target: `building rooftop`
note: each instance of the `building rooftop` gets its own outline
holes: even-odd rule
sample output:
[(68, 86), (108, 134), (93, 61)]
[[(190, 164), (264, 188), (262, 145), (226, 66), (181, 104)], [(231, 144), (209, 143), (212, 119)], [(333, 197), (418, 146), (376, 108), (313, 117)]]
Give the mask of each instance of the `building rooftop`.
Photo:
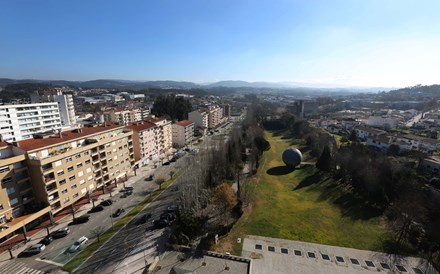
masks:
[(127, 126), (127, 127), (132, 129), (137, 132), (139, 132), (156, 126), (156, 125), (147, 121), (143, 121)]
[(90, 135), (98, 134), (98, 133), (112, 130), (125, 127), (121, 126), (112, 124), (108, 124), (106, 125), (101, 125), (94, 127), (85, 127), (80, 130), (76, 129), (61, 132), (61, 138), (59, 133), (55, 133), (50, 136), (52, 137), (46, 138), (35, 138), (21, 141), (17, 142), (17, 146), (22, 149), (29, 152), (34, 150), (52, 146), (71, 141), (77, 139), (86, 137)]
[(175, 123), (175, 124), (182, 126), (187, 126), (192, 124), (194, 123), (187, 120), (183, 120)]
[(377, 273), (415, 273), (438, 274), (434, 267), (430, 264), (425, 259), (413, 257), (406, 257), (398, 255), (348, 248), (318, 244), (265, 237), (249, 235), (244, 240), (242, 252), (242, 257), (248, 258), (252, 258), (252, 273), (302, 273), (328, 274)]

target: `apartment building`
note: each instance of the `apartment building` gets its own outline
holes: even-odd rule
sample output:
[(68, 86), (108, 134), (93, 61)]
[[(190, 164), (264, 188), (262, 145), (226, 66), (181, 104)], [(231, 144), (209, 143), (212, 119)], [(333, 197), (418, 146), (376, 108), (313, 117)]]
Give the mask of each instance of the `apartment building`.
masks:
[(148, 116), (149, 112), (148, 110), (140, 109), (132, 109), (128, 110), (116, 109), (104, 113), (104, 121), (106, 121), (119, 124), (120, 125), (129, 125), (139, 121), (141, 121)]
[(162, 154), (168, 152), (172, 147), (172, 128), (171, 121), (166, 120), (165, 118), (157, 117), (150, 117), (145, 120), (156, 125), (158, 129), (157, 128), (157, 133), (155, 137), (156, 141), (157, 150), (159, 154)]
[(190, 121), (186, 120), (182, 120), (182, 121), (177, 122), (172, 125), (172, 134), (173, 146), (176, 147), (183, 147), (188, 145), (192, 143), (194, 135), (194, 123)]
[(50, 211), (50, 207), (39, 203), (35, 201), (35, 191), (29, 175), (26, 160), (26, 156), (24, 152), (18, 148), (10, 144), (4, 142), (0, 142), (0, 179), (1, 183), (0, 194), (0, 239), (4, 239), (19, 229), (34, 221)]
[(58, 103), (54, 102), (48, 103), (23, 104), (11, 105), (0, 105), (0, 134), (3, 140), (7, 142), (13, 142), (32, 138), (33, 134), (39, 133), (61, 128), (62, 126)]
[(208, 128), (209, 115), (207, 111), (200, 109), (188, 113), (188, 120), (194, 123), (195, 127), (206, 128)]
[(148, 164), (150, 160), (156, 159), (158, 156), (158, 146), (156, 142), (156, 137), (159, 133), (159, 127), (152, 123), (145, 121), (141, 121), (127, 127), (133, 130), (133, 141), (134, 155), (136, 163), (141, 165)]
[(211, 128), (215, 128), (221, 123), (221, 119), (223, 118), (223, 108), (216, 106), (209, 106), (208, 109), (209, 118), (208, 121), (208, 128), (213, 129)]
[(57, 103), (59, 108), (61, 120), (62, 125), (66, 127), (73, 127), (76, 123), (75, 111), (74, 107), (73, 96), (69, 94), (65, 94), (59, 93), (57, 95), (53, 95), (53, 101)]
[(18, 142), (17, 146), (28, 154), (28, 168), (34, 188), (35, 199), (40, 203), (50, 205), (50, 209), (54, 214), (75, 202), (97, 188), (113, 183), (117, 184), (131, 169), (134, 164), (133, 133), (131, 129), (115, 125), (102, 125), (94, 127), (87, 127), (58, 133), (54, 135), (40, 135), (35, 138)]

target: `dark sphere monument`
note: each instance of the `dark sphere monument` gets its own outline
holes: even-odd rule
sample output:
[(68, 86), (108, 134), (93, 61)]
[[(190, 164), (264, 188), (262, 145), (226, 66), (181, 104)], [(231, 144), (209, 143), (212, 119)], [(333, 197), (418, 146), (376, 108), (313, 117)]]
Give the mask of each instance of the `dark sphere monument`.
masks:
[(300, 164), (302, 160), (302, 153), (297, 148), (291, 147), (285, 150), (282, 155), (282, 159), (286, 166), (290, 168), (294, 168)]

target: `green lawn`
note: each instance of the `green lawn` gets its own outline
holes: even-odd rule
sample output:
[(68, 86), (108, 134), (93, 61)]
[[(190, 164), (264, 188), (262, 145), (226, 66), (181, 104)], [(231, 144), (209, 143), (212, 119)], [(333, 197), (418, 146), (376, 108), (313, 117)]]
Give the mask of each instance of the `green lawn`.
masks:
[(246, 187), (251, 188), (253, 200), (249, 210), (245, 209), (245, 213), (236, 224), (224, 241), (224, 245), (217, 248), (218, 251), (231, 251), (236, 254), (241, 254), (241, 246), (235, 242), (238, 237), (243, 238), (249, 234), (333, 245), (372, 250), (382, 250), (381, 240), (385, 238), (385, 233), (382, 222), (377, 211), (365, 205), (350, 193), (345, 191), (330, 178), (325, 177), (313, 166), (306, 166), (289, 173), (284, 167), (281, 157), (282, 153), (292, 140), (275, 137), (268, 132), (266, 137), (271, 144), (271, 150), (265, 153), (257, 175), (246, 182)]

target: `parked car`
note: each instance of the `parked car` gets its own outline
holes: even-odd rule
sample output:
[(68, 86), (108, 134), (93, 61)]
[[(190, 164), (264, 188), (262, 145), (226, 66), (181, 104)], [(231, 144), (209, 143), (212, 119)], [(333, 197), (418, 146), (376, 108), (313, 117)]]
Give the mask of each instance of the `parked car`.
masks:
[(170, 222), (168, 220), (164, 219), (157, 219), (152, 222), (155, 228), (162, 228), (170, 225)]
[(145, 181), (152, 181), (154, 179), (154, 175), (149, 175), (151, 176), (146, 177)]
[(109, 206), (113, 204), (112, 200), (108, 199), (103, 201), (100, 203), (100, 205), (105, 206)]
[(164, 166), (170, 165), (170, 162), (168, 161), (166, 162), (164, 162), (163, 165)]
[(70, 229), (68, 227), (64, 227), (66, 228), (59, 229), (51, 233), (50, 235), (55, 239), (61, 238), (66, 236), (70, 233)]
[(94, 207), (88, 211), (88, 213), (92, 213), (99, 212), (105, 209), (104, 208), (102, 205), (98, 205)]
[(170, 213), (166, 212), (162, 214), (161, 213), (160, 219), (162, 219), (168, 221), (169, 225), (173, 224), (174, 223), (176, 219), (176, 215), (174, 213)]
[(131, 190), (127, 190), (125, 193), (126, 196), (129, 196), (133, 194), (133, 191)]
[(25, 257), (34, 255), (38, 254), (45, 249), (46, 246), (45, 245), (40, 243), (41, 244), (36, 244), (29, 247), (19, 254), (18, 257)]
[(72, 224), (80, 224), (88, 222), (90, 219), (90, 215), (84, 215), (73, 219)]
[(150, 213), (146, 213), (148, 214), (145, 214), (136, 221), (137, 226), (138, 225), (146, 223), (151, 217), (153, 215)]
[(126, 187), (123, 188), (127, 191), (133, 191), (134, 189), (134, 187), (130, 186)]
[(113, 219), (114, 218), (118, 217), (124, 212), (126, 211), (122, 208), (120, 208), (116, 210), (112, 215)]
[(45, 245), (46, 246), (50, 244), (53, 240), (53, 237), (50, 235), (49, 235), (45, 237), (38, 243)]
[(176, 162), (177, 159), (174, 157), (170, 159), (170, 162)]
[(88, 238), (84, 236), (82, 236), (82, 237), (78, 239), (75, 243), (68, 248), (68, 252), (73, 253), (77, 251), (80, 247), (84, 245), (88, 242)]

